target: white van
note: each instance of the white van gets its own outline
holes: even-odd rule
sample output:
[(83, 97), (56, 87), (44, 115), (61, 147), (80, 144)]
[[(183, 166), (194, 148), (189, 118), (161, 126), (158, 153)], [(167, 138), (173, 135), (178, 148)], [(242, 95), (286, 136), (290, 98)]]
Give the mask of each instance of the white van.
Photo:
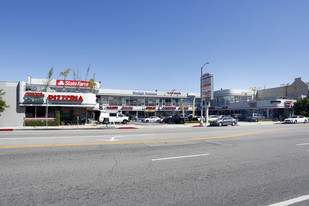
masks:
[(105, 120), (103, 119), (108, 118), (109, 120), (109, 122), (117, 123), (121, 123), (126, 124), (129, 122), (129, 117), (126, 116), (119, 112), (117, 113), (115, 113), (101, 112), (99, 119), (99, 122), (102, 123), (108, 123), (103, 121)]

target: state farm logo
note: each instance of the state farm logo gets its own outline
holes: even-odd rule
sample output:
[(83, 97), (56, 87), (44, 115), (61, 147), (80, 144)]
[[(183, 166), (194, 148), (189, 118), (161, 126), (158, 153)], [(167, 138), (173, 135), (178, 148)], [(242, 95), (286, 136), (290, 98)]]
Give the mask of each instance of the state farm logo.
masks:
[[(64, 86), (64, 81), (62, 80), (57, 80), (57, 86)], [(59, 81), (59, 82), (58, 83), (58, 81)]]
[(65, 83), (64, 85), (64, 80), (56, 80), (56, 86), (60, 86), (75, 87), (90, 87), (90, 85), (88, 81), (83, 81), (67, 80), (66, 79)]

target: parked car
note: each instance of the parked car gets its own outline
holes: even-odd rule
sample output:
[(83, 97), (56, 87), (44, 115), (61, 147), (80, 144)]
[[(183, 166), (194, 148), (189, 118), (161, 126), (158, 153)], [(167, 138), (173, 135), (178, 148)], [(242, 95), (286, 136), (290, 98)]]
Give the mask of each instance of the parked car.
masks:
[(197, 116), (193, 116), (192, 114), (189, 114), (187, 118), (189, 118), (186, 120), (193, 121), (197, 121), (198, 120)]
[(248, 114), (246, 117), (246, 121), (252, 122), (256, 122), (260, 120), (264, 119), (266, 118), (262, 115), (258, 113), (251, 113), (253, 114)]
[[(201, 116), (195, 116), (195, 118), (199, 121), (201, 121)], [(202, 120), (203, 121), (205, 121), (205, 117), (203, 115)]]
[(208, 119), (208, 121), (209, 123), (217, 120), (224, 117), (224, 115), (210, 115)]
[(307, 123), (308, 121), (309, 120), (305, 117), (301, 115), (296, 116), (296, 115), (293, 116), (289, 118), (286, 118), (284, 121), (284, 123), (288, 124), (289, 123), (295, 123), (293, 124), (298, 123)]
[(183, 116), (179, 114), (175, 114), (175, 115), (167, 117), (166, 116), (163, 120), (164, 123), (171, 123), (180, 124), (184, 124), (185, 120), (184, 122), (184, 118)]
[(161, 120), (161, 118), (156, 116), (152, 116), (147, 118), (146, 118), (142, 120), (142, 122), (146, 122), (147, 123), (152, 122), (150, 123), (156, 122), (160, 122)]
[(230, 125), (235, 126), (237, 124), (237, 120), (231, 117), (225, 117), (221, 118), (218, 118), (217, 120), (210, 122), (210, 125), (213, 126), (225, 126)]

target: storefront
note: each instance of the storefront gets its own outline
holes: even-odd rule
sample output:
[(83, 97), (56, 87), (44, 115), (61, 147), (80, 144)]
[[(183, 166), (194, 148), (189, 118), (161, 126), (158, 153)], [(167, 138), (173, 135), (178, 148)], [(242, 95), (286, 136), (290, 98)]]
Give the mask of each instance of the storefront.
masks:
[[(67, 85), (65, 90), (62, 85), (57, 85), (59, 82), (59, 80), (55, 80), (56, 84), (51, 84), (50, 88), (54, 88), (46, 91), (32, 91), (28, 84), (24, 82), (20, 82), (19, 90), (18, 107), (25, 107), (25, 120), (55, 120), (57, 111), (58, 111), (60, 115), (60, 124), (64, 125), (85, 124), (89, 118), (92, 118), (92, 113), (96, 106), (98, 107), (96, 100), (96, 94), (91, 92), (85, 93), (77, 92), (76, 84), (72, 80), (68, 80)], [(34, 79), (37, 81), (35, 88), (42, 88), (40, 83), (38, 79)], [(57, 90), (61, 91), (63, 92), (57, 92)]]
[(100, 89), (98, 96), (98, 101), (100, 105), (100, 110), (106, 112), (114, 112), (119, 111), (128, 116), (133, 120), (152, 116), (156, 116), (163, 117), (168, 116), (179, 113), (191, 114), (196, 111), (195, 105), (199, 106), (199, 101), (196, 97), (200, 95), (196, 93), (167, 92), (159, 91), (150, 92), (152, 91), (117, 90), (107, 89)]

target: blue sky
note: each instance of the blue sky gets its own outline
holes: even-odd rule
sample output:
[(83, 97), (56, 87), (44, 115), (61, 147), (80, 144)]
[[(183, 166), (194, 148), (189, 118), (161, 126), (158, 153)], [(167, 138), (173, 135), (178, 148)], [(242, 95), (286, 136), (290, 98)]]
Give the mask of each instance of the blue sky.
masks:
[[(92, 67), (89, 76), (95, 73), (95, 79), (102, 82), (101, 88), (119, 89), (177, 91), (188, 92), (199, 92), (200, 84), (200, 68), (206, 61), (211, 62), (203, 70), (214, 74), (215, 89), (249, 89), (249, 87), (276, 87), (283, 83), (292, 83), (296, 77), (301, 77), (309, 83), (309, 0), (303, 0), (114, 0), (54, 0), (46, 1), (39, 0), (13, 1), (0, 1), (0, 81), (27, 81), (27, 75), (37, 78), (46, 78), (50, 68), (54, 66), (54, 78), (60, 78), (59, 73), (70, 67), (79, 72), (80, 78), (84, 80), (88, 66)], [(73, 79), (72, 74), (67, 79)]]

